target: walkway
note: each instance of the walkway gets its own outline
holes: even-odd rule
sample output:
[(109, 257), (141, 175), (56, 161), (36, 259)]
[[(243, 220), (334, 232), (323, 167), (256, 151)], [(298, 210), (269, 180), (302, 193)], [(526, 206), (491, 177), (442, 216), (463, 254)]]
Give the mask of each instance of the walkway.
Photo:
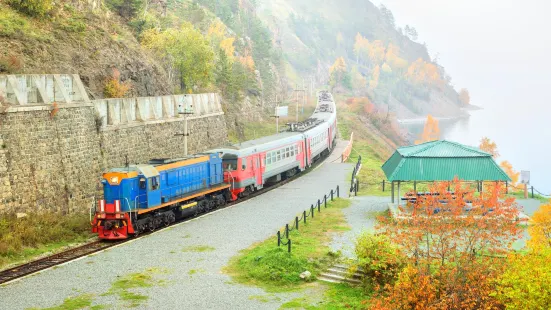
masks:
[[(49, 307), (61, 305), (66, 298), (90, 294), (94, 305), (104, 305), (108, 308), (119, 309), (128, 305), (128, 301), (122, 301), (117, 294), (104, 295), (116, 280), (132, 273), (139, 273), (151, 268), (166, 271), (155, 274), (155, 278), (165, 282), (161, 285), (130, 290), (148, 296), (148, 300), (136, 309), (275, 309), (285, 302), (296, 297), (293, 293), (275, 294), (273, 299), (258, 298), (259, 295), (267, 296), (263, 289), (230, 283), (231, 278), (220, 271), (240, 251), (269, 237), (312, 203), (338, 185), (343, 189), (347, 188), (352, 165), (348, 164), (326, 163), (296, 180), (260, 196), (229, 208), (224, 209), (91, 256), (35, 275), (7, 285), (0, 287), (0, 309), (25, 309), (31, 307)], [(348, 190), (341, 190), (341, 194), (346, 195)]]

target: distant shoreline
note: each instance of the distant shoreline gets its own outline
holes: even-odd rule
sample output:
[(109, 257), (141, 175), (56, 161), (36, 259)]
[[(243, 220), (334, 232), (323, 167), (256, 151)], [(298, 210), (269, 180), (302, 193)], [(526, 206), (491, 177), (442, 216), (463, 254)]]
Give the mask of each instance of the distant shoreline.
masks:
[(467, 106), (460, 108), (463, 110), (472, 111), (477, 110), (481, 110), (485, 109), (479, 106), (473, 105), (467, 105)]

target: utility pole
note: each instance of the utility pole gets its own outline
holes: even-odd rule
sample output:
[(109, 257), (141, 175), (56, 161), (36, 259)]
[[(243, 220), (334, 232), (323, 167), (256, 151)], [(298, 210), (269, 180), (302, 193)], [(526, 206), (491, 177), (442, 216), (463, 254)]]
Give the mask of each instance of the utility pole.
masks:
[(187, 115), (191, 115), (195, 113), (190, 109), (190, 110), (187, 109), (185, 103), (183, 103), (184, 106), (182, 110), (177, 113), (180, 115), (184, 115), (184, 132), (181, 134), (175, 134), (175, 136), (183, 136), (184, 138), (184, 156), (188, 156), (188, 136), (190, 135), (188, 131)]
[(278, 111), (279, 105), (278, 96), (276, 95), (276, 102), (275, 112), (273, 116), (270, 117), (275, 117), (276, 121), (276, 133), (279, 133), (279, 118)]
[(298, 123), (298, 108), (299, 104), (298, 95), (298, 83), (296, 83), (295, 92), (296, 108), (296, 123)]
[(300, 90), (297, 82), (294, 90), (295, 94), (296, 110), (296, 122), (298, 123), (298, 109), (300, 102), (298, 93), (301, 92), (304, 94), (301, 97), (302, 102), (303, 100), (302, 107), (302, 113), (304, 113), (304, 98), (306, 91), (304, 87), (304, 78), (303, 81), (303, 88), (301, 89)]

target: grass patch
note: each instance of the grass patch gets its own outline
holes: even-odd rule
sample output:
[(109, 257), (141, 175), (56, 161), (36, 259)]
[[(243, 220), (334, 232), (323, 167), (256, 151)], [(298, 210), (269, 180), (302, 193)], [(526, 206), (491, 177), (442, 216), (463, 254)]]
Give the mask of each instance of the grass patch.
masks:
[(183, 248), (182, 251), (183, 252), (208, 252), (213, 251), (216, 249), (213, 247), (203, 245), (199, 245), (197, 246), (188, 246)]
[(103, 294), (104, 296), (111, 295), (117, 295), (122, 301), (127, 302), (128, 307), (136, 307), (147, 301), (149, 297), (132, 291), (131, 290), (142, 288), (148, 288), (162, 283), (162, 281), (158, 281), (154, 279), (153, 275), (162, 271), (158, 269), (152, 268), (140, 273), (135, 273), (129, 274), (115, 281), (107, 293)]
[(192, 269), (188, 271), (188, 275), (191, 275), (189, 276), (199, 273), (203, 273), (206, 271), (203, 269)]
[(85, 241), (93, 237), (90, 231), (89, 217), (85, 214), (78, 214), (36, 213), (29, 213), (28, 216), (18, 219), (15, 214), (7, 214), (0, 219), (0, 268), (13, 264), (23, 262), (37, 257), (45, 253), (54, 252), (72, 244)]
[(329, 202), (327, 209), (322, 209), (321, 213), (315, 213), (314, 219), (309, 218), (305, 225), (302, 221), (299, 225), (299, 231), (293, 231), (290, 235), (292, 242), (292, 252), (288, 253), (286, 247), (277, 247), (277, 237), (274, 236), (243, 251), (231, 260), (225, 271), (232, 276), (236, 282), (261, 286), (269, 291), (285, 291), (297, 289), (303, 282), (298, 275), (307, 270), (312, 273), (312, 280), (335, 260), (336, 256), (326, 244), (332, 239), (330, 233), (344, 231), (349, 229), (341, 209), (350, 206), (350, 201), (345, 199), (337, 199), (333, 202)]
[(363, 309), (367, 308), (369, 296), (364, 294), (361, 288), (353, 287), (347, 284), (329, 284), (324, 285), (328, 287), (324, 292), (321, 301), (312, 299), (315, 297), (300, 297), (283, 304), (279, 309), (326, 309), (330, 310), (345, 309)]
[[(87, 309), (91, 309), (95, 310), (104, 309), (104, 305), (98, 305), (92, 306), (94, 295), (90, 294), (85, 294), (65, 299), (61, 305), (53, 307), (47, 308), (42, 308), (44, 310), (68, 310)], [(41, 308), (32, 308), (29, 310), (37, 310)]]

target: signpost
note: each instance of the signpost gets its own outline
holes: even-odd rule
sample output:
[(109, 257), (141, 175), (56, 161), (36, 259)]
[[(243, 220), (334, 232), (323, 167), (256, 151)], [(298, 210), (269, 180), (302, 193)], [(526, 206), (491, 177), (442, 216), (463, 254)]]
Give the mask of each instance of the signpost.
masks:
[(275, 111), (276, 125), (276, 132), (279, 133), (279, 117), (288, 115), (288, 106), (280, 106), (278, 105), (280, 104), (276, 105)]
[(188, 139), (187, 139), (189, 135), (187, 125), (187, 115), (191, 115), (194, 114), (193, 107), (192, 103), (188, 106), (182, 97), (182, 101), (178, 103), (178, 114), (183, 115), (184, 117), (184, 132), (181, 134), (175, 134), (177, 135), (175, 136), (180, 135), (184, 136), (184, 156), (188, 156)]
[(524, 184), (524, 197), (525, 199), (528, 198), (528, 194), (527, 187), (529, 183), (530, 185), (530, 171), (527, 171), (521, 170), (521, 184)]

